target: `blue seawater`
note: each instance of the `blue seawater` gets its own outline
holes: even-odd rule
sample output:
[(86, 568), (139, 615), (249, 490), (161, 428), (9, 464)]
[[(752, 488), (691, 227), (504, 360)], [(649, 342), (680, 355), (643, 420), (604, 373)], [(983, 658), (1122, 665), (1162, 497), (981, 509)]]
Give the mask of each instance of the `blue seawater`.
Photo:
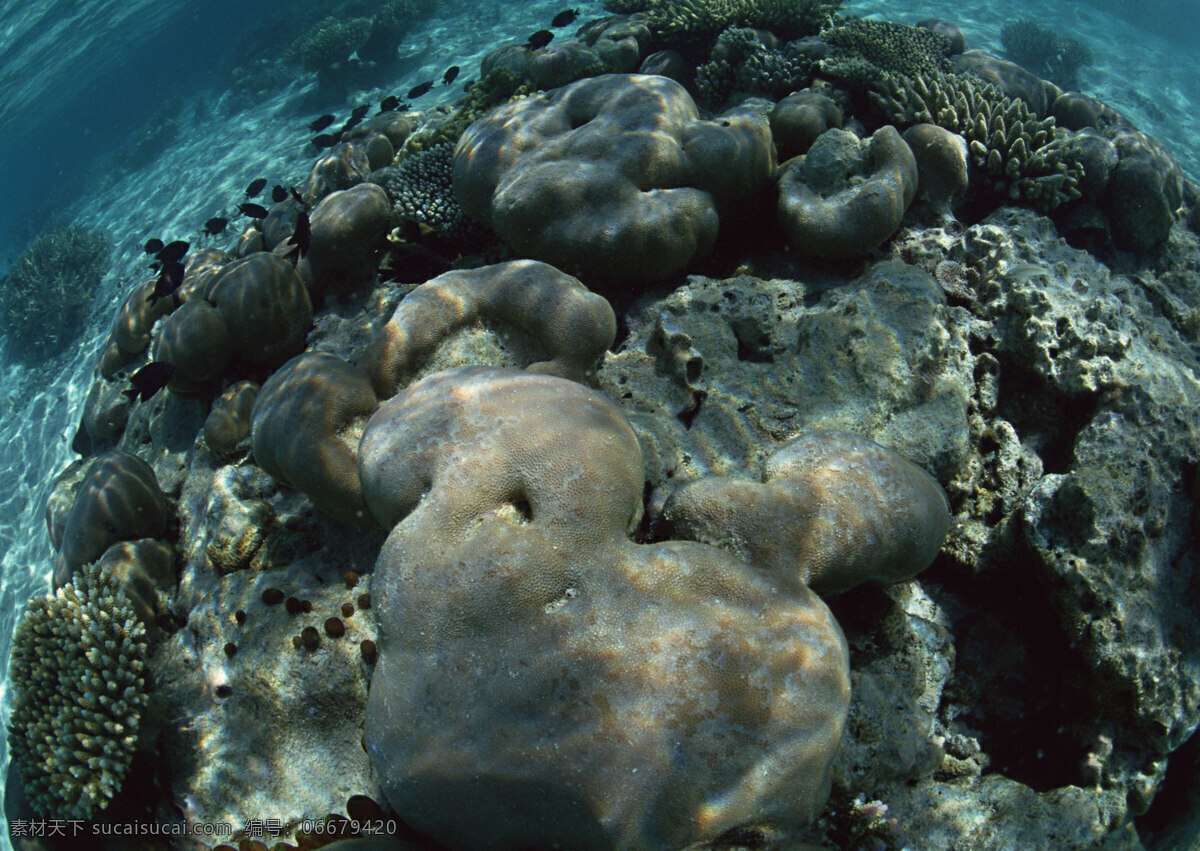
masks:
[[(0, 4), (0, 274), (37, 234), (78, 222), (105, 232), (113, 244), (112, 269), (96, 288), (76, 344), (50, 362), (32, 367), (10, 357), (0, 361), (0, 662), (6, 669), (11, 636), (28, 597), (46, 591), (53, 557), (44, 519), (44, 505), (54, 476), (76, 457), (70, 448), (103, 338), (124, 294), (147, 274), (141, 246), (150, 236), (204, 243), (198, 231), (209, 216), (228, 215), (251, 179), (265, 175), (271, 183), (301, 182), (313, 157), (305, 124), (321, 112), (341, 113), (378, 90), (322, 100), (312, 74), (293, 74), (260, 98), (234, 86), (234, 69), (277, 56), (296, 35), (331, 8), (325, 0), (25, 0)], [(1080, 89), (1104, 100), (1168, 145), (1193, 179), (1200, 169), (1200, 3), (1153, 0), (1137, 4), (1113, 0), (998, 3), (990, 0), (852, 0), (844, 11), (909, 23), (938, 16), (960, 24), (970, 44), (1002, 55), (1000, 32), (1005, 23), (1026, 15), (1090, 45), (1095, 63), (1083, 69)], [(399, 49), (405, 58), (387, 89), (401, 95), (423, 79), (439, 79), (447, 65), (461, 64), (460, 82), (478, 76), (478, 61), (491, 47), (546, 26), (566, 0), (451, 0), (437, 17), (416, 27)], [(453, 101), (461, 87), (436, 87), (419, 106)], [(599, 0), (570, 3), (581, 10), (580, 22), (604, 13)], [(0, 683), (0, 706), (6, 714), (12, 697), (6, 683)]]

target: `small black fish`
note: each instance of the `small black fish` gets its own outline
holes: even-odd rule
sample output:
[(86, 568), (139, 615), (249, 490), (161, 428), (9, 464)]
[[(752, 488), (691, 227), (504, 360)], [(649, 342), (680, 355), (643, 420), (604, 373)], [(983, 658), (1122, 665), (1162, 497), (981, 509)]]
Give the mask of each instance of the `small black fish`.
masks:
[(474, 77), (464, 82), (462, 88), (463, 92), (468, 92), (475, 83)]
[(556, 28), (568, 26), (578, 18), (579, 14), (578, 10), (574, 8), (569, 8), (557, 14), (552, 20), (551, 25)]
[(203, 230), (204, 233), (212, 236), (218, 235), (224, 232), (228, 223), (228, 219), (221, 217), (213, 217), (206, 221)]
[(150, 398), (167, 384), (175, 371), (174, 365), (165, 361), (155, 361), (147, 364), (136, 371), (130, 378), (133, 387), (127, 389), (122, 392), (132, 401), (140, 398), (144, 401)]
[(266, 178), (259, 178), (250, 183), (245, 192), (245, 198), (248, 199), (255, 197), (262, 192), (267, 183)]
[(356, 118), (352, 116), (341, 127), (337, 135), (340, 136), (344, 134), (356, 126), (361, 122), (362, 118)]
[(357, 122), (362, 120), (366, 116), (370, 109), (370, 104), (363, 104), (354, 109), (351, 114), (351, 118)]
[[(296, 246), (293, 251), (289, 253), (289, 257), (298, 252), (299, 257), (306, 257), (311, 238), (310, 220), (304, 212), (300, 212), (294, 231), (292, 235), (288, 240), (289, 245)], [(293, 255), (293, 265), (296, 262)]]
[(445, 85), (449, 85), (458, 75), (460, 70), (459, 66), (455, 65), (447, 69), (443, 75), (442, 84)]
[(410, 99), (415, 99), (425, 94), (431, 90), (434, 84), (434, 80), (427, 80), (410, 89), (406, 97)]
[(287, 199), (288, 195), (288, 191), (281, 185), (275, 185), (272, 190), (272, 194), (271, 196), (273, 203), (280, 203)]
[(551, 31), (544, 29), (531, 34), (525, 45), (526, 49), (535, 50), (540, 49), (546, 46), (553, 39), (554, 35)]
[(255, 219), (263, 219), (267, 217), (268, 213), (267, 209), (260, 205), (252, 203), (243, 203), (238, 205), (238, 209), (242, 214)]
[(398, 97), (394, 95), (390, 95), (381, 101), (379, 109), (381, 114), (385, 112), (392, 111), (398, 107), (400, 102)]
[(156, 259), (164, 263), (180, 261), (187, 251), (190, 245), (185, 241), (174, 241), (161, 248), (155, 255)]
[(144, 250), (146, 254), (154, 254), (161, 250), (164, 246), (163, 240), (156, 238), (151, 238), (144, 244)]
[(154, 290), (146, 299), (152, 306), (159, 300), (175, 292), (183, 281), (185, 270), (183, 264), (177, 261), (164, 261), (160, 275), (156, 280)]
[(324, 149), (332, 147), (338, 143), (338, 134), (321, 134), (310, 140), (312, 144), (319, 149)]
[(303, 198), (298, 191), (294, 187), (290, 187), (289, 192), (290, 190), (291, 197), (302, 207), (306, 207), (307, 205)]
[(331, 114), (325, 114), (315, 120), (308, 125), (310, 130), (315, 133), (319, 132), (332, 125), (335, 120), (335, 116)]

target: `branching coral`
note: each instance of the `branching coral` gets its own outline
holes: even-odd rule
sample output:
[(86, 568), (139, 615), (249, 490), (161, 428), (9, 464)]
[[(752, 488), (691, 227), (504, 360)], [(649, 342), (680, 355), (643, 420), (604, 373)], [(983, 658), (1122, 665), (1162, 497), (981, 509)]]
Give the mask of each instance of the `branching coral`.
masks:
[(951, 40), (946, 36), (933, 30), (885, 21), (851, 18), (822, 32), (822, 39), (836, 49), (834, 55), (822, 63), (822, 69), (837, 76), (836, 71), (839, 66), (853, 59), (864, 60), (880, 71), (911, 75), (950, 70), (947, 58), (951, 48)]
[(13, 710), (9, 727), (9, 749), (32, 807), (40, 815), (63, 819), (90, 818), (105, 808), (120, 788), (135, 751), (140, 721), (148, 701), (145, 673), (147, 648), (144, 627), (117, 581), (94, 564), (79, 571), (72, 582), (47, 597), (33, 599), (15, 634), (9, 680), (14, 688)]
[(17, 258), (0, 285), (0, 308), (11, 354), (26, 362), (36, 362), (61, 352), (83, 325), (92, 290), (106, 271), (110, 246), (105, 235), (87, 228), (77, 226), (41, 235)]
[(929, 122), (966, 137), (973, 163), (988, 177), (993, 191), (1011, 201), (1023, 200), (1043, 212), (1081, 195), (1077, 187), (1083, 171), (1070, 138), (1056, 128), (1054, 118), (1037, 119), (1022, 100), (1005, 97), (997, 87), (974, 78), (943, 74), (926, 74), (909, 77), (885, 73), (879, 79), (883, 94), (872, 93), (877, 104), (891, 121), (903, 126)]

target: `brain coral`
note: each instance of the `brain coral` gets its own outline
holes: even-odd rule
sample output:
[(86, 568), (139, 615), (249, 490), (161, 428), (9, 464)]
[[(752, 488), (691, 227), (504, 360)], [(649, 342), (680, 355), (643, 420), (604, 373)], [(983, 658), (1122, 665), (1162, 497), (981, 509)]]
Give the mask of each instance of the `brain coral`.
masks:
[(498, 107), (467, 127), (455, 151), (453, 185), (463, 211), (491, 225), (514, 251), (552, 264), (592, 284), (613, 282), (646, 283), (668, 277), (708, 252), (715, 241), (722, 214), (731, 213), (737, 205), (757, 202), (774, 170), (774, 150), (766, 120), (748, 112), (734, 112), (710, 121), (703, 120), (684, 87), (665, 77), (613, 74), (591, 78)]
[(313, 309), (307, 290), (291, 264), (280, 256), (260, 251), (229, 265), (213, 283), (210, 297), (227, 326), (234, 356), (246, 367), (254, 369), (273, 369), (304, 349), (306, 335), (313, 322)]
[(9, 677), (15, 694), (9, 728), (9, 752), (23, 782), (27, 798), (37, 815), (66, 819), (91, 818), (104, 809), (119, 790), (135, 750), (142, 715), (147, 703), (145, 630), (116, 580), (92, 564), (77, 573), (72, 582), (43, 598), (35, 598), (19, 624), (14, 639)]
[(894, 582), (908, 579), (932, 563), (951, 524), (946, 495), (933, 477), (898, 454), (858, 435), (832, 431), (809, 433), (782, 446), (766, 460), (761, 483), (725, 477), (706, 477), (684, 486), (669, 499), (663, 511), (677, 536), (724, 546), (743, 559), (779, 577), (791, 577), (824, 593), (842, 591), (868, 580)]
[(637, 438), (613, 403), (583, 386), (557, 377), (470, 366), (435, 373), (383, 405), (364, 431), (360, 454), (362, 481), (370, 509), (385, 527), (394, 527), (377, 562), (372, 588), (379, 625), (379, 658), (367, 707), (366, 742), (388, 801), (407, 822), (454, 847), (679, 848), (748, 824), (790, 828), (816, 817), (829, 791), (828, 766), (840, 740), (849, 697), (846, 647), (824, 603), (803, 586), (781, 587), (718, 548), (687, 542), (637, 546), (626, 536), (641, 514), (642, 465)]

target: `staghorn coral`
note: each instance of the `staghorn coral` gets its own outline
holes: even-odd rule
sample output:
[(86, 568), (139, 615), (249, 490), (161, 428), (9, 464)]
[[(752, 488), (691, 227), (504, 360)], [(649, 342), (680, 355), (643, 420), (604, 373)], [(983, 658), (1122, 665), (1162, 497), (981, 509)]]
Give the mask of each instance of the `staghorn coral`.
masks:
[(942, 74), (929, 74), (907, 77), (884, 72), (878, 81), (882, 94), (872, 92), (875, 102), (891, 120), (905, 127), (919, 123), (932, 123), (966, 137), (973, 164), (985, 175), (993, 192), (1009, 201), (1021, 200), (1045, 212), (1081, 195), (1077, 186), (1083, 174), (1071, 137), (1056, 128), (1054, 118), (1037, 119), (1023, 100), (1006, 97), (993, 85), (971, 77)]
[(107, 238), (98, 231), (77, 226), (41, 235), (18, 256), (0, 283), (0, 315), (7, 338), (7, 347), (9, 354), (29, 364), (38, 363), (63, 351), (83, 325), (92, 292), (106, 271), (110, 247)]
[(815, 33), (830, 22), (833, 16), (842, 7), (842, 0), (605, 0), (605, 8), (616, 13), (643, 12), (653, 33), (672, 46), (691, 46), (710, 41), (729, 26), (754, 27), (769, 30), (784, 39), (792, 39)]
[(52, 594), (31, 600), (14, 636), (9, 678), (15, 692), (8, 734), (9, 752), (22, 780), (28, 800), (38, 815), (68, 819), (92, 818), (106, 807), (119, 790), (135, 751), (141, 719), (147, 705), (145, 629), (118, 582), (93, 563), (77, 573), (72, 582)]

